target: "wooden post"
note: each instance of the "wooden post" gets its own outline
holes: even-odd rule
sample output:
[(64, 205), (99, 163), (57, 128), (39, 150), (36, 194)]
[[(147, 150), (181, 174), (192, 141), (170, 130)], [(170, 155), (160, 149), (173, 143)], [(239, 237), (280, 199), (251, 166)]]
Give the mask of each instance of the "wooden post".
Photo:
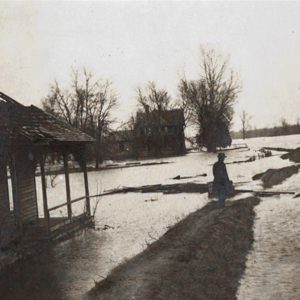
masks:
[(68, 161), (68, 157), (66, 153), (64, 153), (63, 156), (64, 163), (65, 179), (66, 188), (67, 204), (68, 217), (71, 221), (72, 215), (71, 199), (70, 186), (69, 176)]
[(48, 234), (50, 230), (50, 219), (49, 215), (47, 197), (47, 193), (46, 189), (47, 189), (45, 173), (45, 162), (43, 156), (42, 158), (41, 156), (40, 161), (41, 180), (42, 186), (43, 204), (44, 212), (44, 216), (46, 221)]
[(23, 233), (23, 225), (22, 218), (20, 210), (20, 205), (18, 197), (17, 180), (17, 169), (16, 171), (17, 166), (16, 165), (17, 156), (15, 153), (12, 155), (10, 167), (11, 176), (12, 192), (13, 196), (14, 214), (18, 228), (19, 231), (22, 236)]
[[(35, 195), (36, 211), (36, 219), (39, 219), (38, 206), (37, 190), (36, 183), (36, 174), (34, 177), (34, 185)], [(35, 161), (34, 171), (34, 175), (36, 172), (36, 167), (37, 165)]]
[(7, 169), (7, 165), (5, 159), (3, 159), (0, 155), (0, 211), (0, 219), (4, 221), (4, 218), (8, 218), (10, 215), (10, 210), (9, 193), (8, 182)]
[(86, 160), (84, 156), (82, 164), (84, 176), (85, 191), (86, 201), (86, 211), (89, 216), (91, 215), (90, 199), (89, 194), (88, 176), (87, 172), (86, 161)]

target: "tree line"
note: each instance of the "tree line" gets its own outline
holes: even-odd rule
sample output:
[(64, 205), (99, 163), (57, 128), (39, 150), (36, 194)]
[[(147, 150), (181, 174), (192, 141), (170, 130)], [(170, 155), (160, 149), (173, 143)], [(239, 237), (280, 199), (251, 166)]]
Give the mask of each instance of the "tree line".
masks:
[[(145, 86), (137, 88), (136, 95), (138, 111), (145, 113), (158, 112), (178, 108), (183, 110), (186, 125), (194, 125), (197, 129), (197, 144), (206, 147), (208, 151), (215, 151), (217, 147), (225, 147), (231, 145), (230, 129), (234, 112), (234, 106), (241, 88), (238, 78), (230, 67), (228, 58), (224, 58), (212, 49), (202, 49), (198, 80), (189, 80), (185, 76), (180, 79), (178, 86), (178, 98), (173, 100), (167, 90), (158, 88), (156, 83), (150, 81)], [(95, 160), (96, 169), (103, 160), (104, 138), (111, 130), (111, 125), (116, 121), (113, 114), (118, 104), (118, 98), (111, 81), (96, 78), (86, 69), (72, 71), (69, 88), (63, 88), (56, 80), (51, 86), (48, 94), (42, 101), (43, 109), (73, 126), (95, 137), (96, 142), (91, 154), (91, 159)], [(133, 116), (124, 126), (132, 129), (136, 120)]]
[(287, 135), (300, 134), (300, 125), (299, 121), (295, 124), (289, 124), (283, 119), (280, 124), (281, 125), (268, 128), (263, 128), (245, 129), (245, 128), (240, 131), (231, 133), (232, 137), (236, 139), (261, 137), (265, 137), (278, 136)]

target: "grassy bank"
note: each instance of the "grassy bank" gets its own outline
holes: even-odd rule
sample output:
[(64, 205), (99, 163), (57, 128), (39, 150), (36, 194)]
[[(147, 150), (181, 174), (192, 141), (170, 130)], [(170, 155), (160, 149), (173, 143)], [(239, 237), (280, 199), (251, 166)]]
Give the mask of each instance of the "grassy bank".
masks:
[(245, 268), (246, 256), (251, 247), (253, 240), (253, 224), (255, 215), (253, 209), (259, 202), (258, 198), (251, 197), (226, 204), (226, 208), (222, 209), (214, 202), (210, 203), (202, 209), (193, 213), (173, 227), (160, 239), (149, 246), (145, 251), (113, 270), (107, 278), (96, 284), (95, 288), (88, 293), (88, 298), (105, 300), (154, 299), (186, 300), (191, 299), (230, 299), (234, 299), (240, 279)]

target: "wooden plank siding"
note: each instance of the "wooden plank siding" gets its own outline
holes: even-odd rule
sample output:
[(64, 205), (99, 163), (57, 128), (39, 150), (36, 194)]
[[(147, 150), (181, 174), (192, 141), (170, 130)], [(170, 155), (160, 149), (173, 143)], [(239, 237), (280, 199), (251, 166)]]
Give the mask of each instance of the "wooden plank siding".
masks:
[(16, 195), (19, 207), (19, 216), (23, 224), (36, 220), (38, 217), (37, 199), (36, 195), (35, 174), (35, 164), (34, 160), (30, 160), (29, 157), (28, 152), (24, 150), (18, 153), (16, 157), (15, 165), (16, 177)]
[(9, 198), (8, 179), (7, 176), (7, 167), (5, 162), (0, 161), (0, 221), (1, 223), (10, 215)]
[(9, 194), (8, 182), (7, 171), (7, 167), (6, 162), (0, 161), (0, 216), (0, 247), (4, 246), (14, 239), (15, 235), (14, 234), (16, 230), (16, 229), (14, 225), (14, 220), (12, 214), (10, 213)]

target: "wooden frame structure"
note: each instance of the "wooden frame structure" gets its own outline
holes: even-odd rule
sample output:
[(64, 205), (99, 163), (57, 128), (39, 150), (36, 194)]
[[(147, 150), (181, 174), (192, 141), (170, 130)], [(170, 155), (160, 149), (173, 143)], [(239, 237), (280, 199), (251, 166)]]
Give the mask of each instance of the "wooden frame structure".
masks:
[[(0, 93), (0, 246), (18, 237), (27, 240), (46, 239), (55, 240), (63, 238), (76, 231), (93, 223), (91, 213), (87, 170), (85, 153), (87, 144), (94, 142), (93, 138), (34, 106), (24, 106), (5, 94)], [(63, 158), (67, 202), (53, 207), (49, 207), (47, 195), (46, 173), (45, 169), (46, 157), (53, 154)], [(71, 193), (68, 162), (70, 154), (78, 162), (84, 178), (85, 196), (71, 200)], [(43, 217), (38, 211), (38, 205), (36, 179), (37, 172), (41, 178), (43, 205)], [(72, 204), (79, 201), (85, 201), (85, 211), (80, 215), (74, 216), (72, 212)], [(51, 218), (51, 212), (65, 206), (67, 207), (67, 216)], [(11, 195), (9, 195), (9, 186), (11, 186)], [(10, 180), (8, 175), (10, 169)], [(12, 203), (9, 202), (12, 197)]]

